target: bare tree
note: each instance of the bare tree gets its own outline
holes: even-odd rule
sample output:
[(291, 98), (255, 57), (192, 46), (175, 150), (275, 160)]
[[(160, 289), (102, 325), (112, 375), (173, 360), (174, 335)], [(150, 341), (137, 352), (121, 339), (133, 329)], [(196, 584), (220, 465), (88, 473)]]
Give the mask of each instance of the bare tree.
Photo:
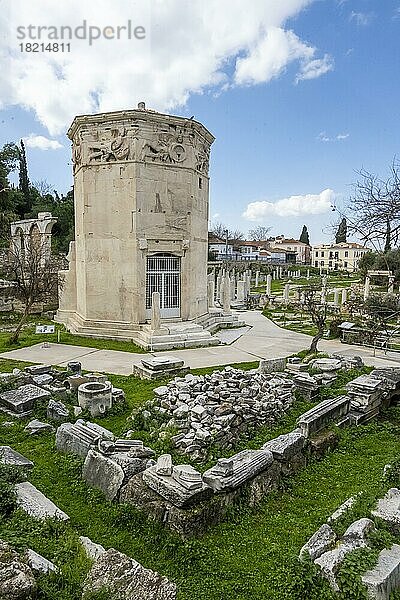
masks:
[(54, 191), (54, 187), (45, 180), (38, 180), (33, 182), (33, 185), (35, 189), (39, 192), (41, 196), (52, 195), (53, 195)]
[(22, 328), (28, 317), (34, 304), (38, 302), (51, 302), (57, 300), (59, 283), (57, 275), (59, 266), (50, 253), (48, 245), (37, 238), (28, 238), (23, 246), (18, 246), (12, 241), (6, 260), (5, 271), (6, 276), (13, 284), (13, 294), (24, 306), (22, 317), (9, 341), (11, 345), (17, 342)]
[(248, 231), (249, 238), (250, 240), (255, 241), (266, 241), (268, 237), (268, 235), (272, 228), (259, 225), (253, 229)]
[(239, 230), (234, 230), (230, 229), (224, 224), (220, 222), (216, 222), (210, 226), (210, 232), (216, 237), (220, 239), (225, 240), (228, 235), (228, 240), (234, 244), (239, 241), (244, 239), (244, 234)]
[(311, 353), (317, 353), (318, 349), (318, 343), (323, 336), (324, 331), (328, 315), (328, 305), (325, 303), (321, 303), (321, 299), (319, 295), (320, 291), (318, 286), (308, 286), (303, 288), (304, 296), (304, 303), (303, 307), (305, 311), (310, 317), (312, 322), (317, 327), (317, 333), (312, 340), (309, 351)]
[(236, 247), (239, 243), (241, 241), (244, 239), (244, 233), (237, 229), (229, 231), (229, 238), (234, 247)]
[(393, 160), (388, 178), (384, 179), (363, 169), (358, 172), (359, 178), (354, 185), (354, 192), (346, 208), (341, 210), (335, 207), (340, 216), (346, 218), (348, 232), (354, 234), (362, 243), (371, 245), (376, 251), (387, 251), (399, 245), (400, 239), (400, 165), (397, 161)]
[(229, 235), (229, 230), (227, 226), (221, 222), (216, 222), (211, 224), (210, 229), (210, 233), (211, 233), (216, 237), (220, 239), (225, 239), (227, 230), (228, 232), (228, 237)]

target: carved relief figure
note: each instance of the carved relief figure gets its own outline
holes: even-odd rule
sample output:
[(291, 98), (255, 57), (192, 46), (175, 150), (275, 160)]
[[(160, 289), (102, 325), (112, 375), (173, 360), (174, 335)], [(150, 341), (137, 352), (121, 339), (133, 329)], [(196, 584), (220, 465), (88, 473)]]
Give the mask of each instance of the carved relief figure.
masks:
[(196, 162), (196, 169), (206, 175), (208, 175), (209, 170), (210, 150), (209, 146), (205, 143), (201, 142), (198, 148), (195, 148)]
[(77, 134), (73, 140), (72, 157), (73, 168), (73, 172), (74, 174), (80, 165), (81, 165), (82, 155), (81, 138), (79, 134)]
[(125, 126), (120, 129), (113, 130), (111, 139), (106, 139), (102, 138), (98, 143), (92, 142), (92, 144), (89, 148), (89, 161), (104, 162), (125, 160), (129, 157), (130, 149), (129, 140), (126, 134)]
[(158, 134), (156, 141), (148, 141), (144, 144), (141, 157), (142, 161), (148, 159), (155, 161), (159, 161), (172, 164), (173, 163), (182, 163), (186, 158), (186, 150), (183, 144), (183, 137), (180, 133), (179, 135), (164, 132)]

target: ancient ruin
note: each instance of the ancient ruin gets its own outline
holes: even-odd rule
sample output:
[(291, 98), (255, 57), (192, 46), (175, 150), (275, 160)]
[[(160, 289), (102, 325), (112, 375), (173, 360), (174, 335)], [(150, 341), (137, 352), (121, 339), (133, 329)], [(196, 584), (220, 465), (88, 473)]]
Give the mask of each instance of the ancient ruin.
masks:
[(73, 151), (75, 203), (75, 241), (70, 245), (68, 270), (61, 272), (60, 304), (56, 319), (74, 333), (117, 339), (130, 339), (147, 348), (161, 349), (219, 344), (219, 340), (211, 336), (208, 326), (220, 323), (226, 328), (238, 319), (214, 307), (208, 302), (207, 271), (210, 149), (215, 137), (202, 125), (194, 120), (163, 114), (147, 109), (141, 102), (138, 109), (118, 112), (76, 117), (68, 131)]

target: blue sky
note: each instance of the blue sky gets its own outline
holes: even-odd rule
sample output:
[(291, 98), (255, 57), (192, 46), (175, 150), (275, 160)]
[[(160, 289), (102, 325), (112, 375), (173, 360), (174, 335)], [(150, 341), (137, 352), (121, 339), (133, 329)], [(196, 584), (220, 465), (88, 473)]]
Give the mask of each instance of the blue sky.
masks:
[[(27, 149), (31, 181), (46, 180), (63, 193), (72, 185), (70, 150), (65, 131), (73, 115), (90, 111), (131, 108), (143, 99), (150, 107), (188, 116), (195, 115), (216, 137), (211, 159), (211, 218), (246, 232), (257, 224), (272, 226), (272, 234), (299, 235), (303, 224), (307, 224), (314, 243), (329, 239), (324, 227), (336, 218), (330, 207), (330, 202), (342, 202), (349, 194), (360, 167), (384, 175), (393, 157), (400, 154), (400, 82), (399, 78), (400, 0), (278, 0), (231, 3), (232, 10), (224, 13), (223, 0), (216, 4), (211, 0), (206, 11), (198, 0), (154, 0), (151, 13), (151, 52), (136, 59), (135, 70), (117, 45), (80, 50), (73, 63), (58, 65), (64, 72), (59, 85), (46, 56), (20, 57), (11, 35), (3, 49), (2, 60), (11, 58), (12, 67), (0, 76), (0, 144), (31, 136)], [(0, 24), (9, 34), (16, 24), (16, 4), (35, 5), (36, 13), (25, 16), (33, 22), (50, 10), (49, 0), (16, 0), (7, 19)], [(108, 69), (119, 77), (109, 90), (100, 71)], [(82, 16), (95, 19), (88, 0), (79, 3)], [(91, 70), (84, 84), (78, 74), (86, 61)], [(119, 18), (125, 17), (129, 1), (118, 0)], [(99, 2), (102, 19), (108, 19), (109, 4)], [(179, 56), (178, 43), (185, 46), (185, 57)], [(108, 52), (109, 62), (104, 63), (103, 50)], [(240, 20), (240, 10), (251, 14)], [(112, 24), (117, 16), (115, 10), (109, 18)], [(73, 16), (63, 13), (64, 23)], [(283, 14), (275, 15), (277, 3)], [(58, 143), (62, 147), (42, 149)], [(283, 59), (285, 47), (290, 49)]]

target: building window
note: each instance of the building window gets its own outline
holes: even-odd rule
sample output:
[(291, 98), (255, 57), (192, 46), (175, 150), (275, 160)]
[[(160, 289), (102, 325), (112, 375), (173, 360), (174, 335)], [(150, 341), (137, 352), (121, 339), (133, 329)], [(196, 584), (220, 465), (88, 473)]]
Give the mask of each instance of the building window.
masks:
[(318, 262), (316, 259), (315, 263), (315, 267), (318, 267)]
[(320, 264), (321, 267), (324, 267), (324, 261), (321, 261)]
[(347, 268), (348, 264), (345, 260), (344, 265), (344, 267)]
[(321, 257), (324, 257), (324, 251), (321, 252)]
[(202, 189), (202, 179), (203, 178), (199, 177), (198, 184), (199, 189)]
[(318, 257), (318, 251), (316, 251), (315, 254), (316, 257)]

